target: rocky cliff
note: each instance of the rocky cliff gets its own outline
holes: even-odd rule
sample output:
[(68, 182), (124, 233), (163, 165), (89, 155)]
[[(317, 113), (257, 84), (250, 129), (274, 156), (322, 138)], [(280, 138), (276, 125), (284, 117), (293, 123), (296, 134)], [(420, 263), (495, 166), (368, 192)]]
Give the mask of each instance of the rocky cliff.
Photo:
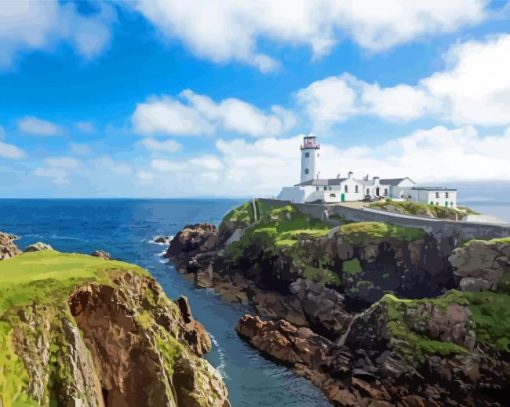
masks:
[[(422, 230), (374, 222), (353, 223), (335, 218), (336, 227), (308, 217), (292, 205), (270, 206), (258, 200), (256, 217), (251, 203), (235, 209), (226, 216), (218, 229), (211, 225), (188, 225), (174, 238), (167, 253), (180, 272), (192, 274), (198, 287), (213, 287), (228, 300), (252, 303), (258, 316), (245, 315), (237, 326), (238, 333), (268, 357), (291, 367), (320, 387), (335, 405), (344, 406), (372, 405), (376, 406), (504, 405), (510, 393), (510, 325), (509, 298), (506, 292), (508, 265), (507, 241), (470, 242), (450, 254), (455, 242), (439, 241)], [(492, 288), (492, 292), (457, 291), (473, 286), (472, 278), (485, 280), (477, 283), (478, 291)]]
[(187, 300), (182, 297), (174, 303), (168, 299), (157, 282), (145, 271), (134, 265), (85, 255), (65, 254), (50, 250), (25, 253), (0, 262), (0, 379), (0, 405), (7, 407), (20, 405), (47, 406), (206, 406), (229, 407), (226, 388), (220, 376), (210, 364), (201, 357), (212, 345), (202, 325), (193, 318)]

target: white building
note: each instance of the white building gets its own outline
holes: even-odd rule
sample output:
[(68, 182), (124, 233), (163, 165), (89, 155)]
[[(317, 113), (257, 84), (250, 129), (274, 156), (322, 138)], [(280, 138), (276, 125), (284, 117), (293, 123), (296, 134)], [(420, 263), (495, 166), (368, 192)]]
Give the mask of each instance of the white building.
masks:
[(350, 171), (345, 179), (340, 177), (329, 179), (318, 179), (318, 170), (320, 145), (316, 141), (316, 136), (306, 136), (301, 147), (301, 172), (300, 183), (290, 187), (284, 187), (277, 198), (297, 203), (313, 202), (336, 203), (351, 201), (359, 201), (365, 199), (375, 200), (382, 198), (387, 198), (395, 200), (406, 200), (421, 203), (455, 208), (457, 204), (457, 194), (455, 189), (443, 187), (426, 187), (418, 186), (414, 181), (407, 177), (402, 178), (382, 179), (376, 176), (370, 179), (367, 174), (363, 179), (355, 179)]

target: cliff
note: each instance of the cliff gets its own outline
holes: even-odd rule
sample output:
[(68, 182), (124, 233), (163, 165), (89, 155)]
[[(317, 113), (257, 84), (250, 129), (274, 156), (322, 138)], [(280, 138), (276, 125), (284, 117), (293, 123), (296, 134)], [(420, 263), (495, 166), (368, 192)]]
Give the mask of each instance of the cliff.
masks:
[(289, 366), (319, 387), (336, 406), (374, 405), (381, 406), (504, 405), (510, 393), (510, 298), (507, 291), (509, 258), (507, 239), (484, 242), (468, 242), (452, 252), (452, 240), (442, 241), (421, 229), (374, 222), (353, 223), (340, 218), (334, 219), (335, 227), (307, 216), (292, 205), (269, 206), (258, 200), (255, 214), (250, 202), (228, 213), (218, 228), (204, 224), (186, 226), (172, 241), (167, 254), (176, 264), (179, 271), (192, 274), (198, 287), (213, 287), (227, 299), (252, 304), (258, 316), (243, 316), (236, 328), (239, 335), (272, 359)]
[(21, 405), (34, 406), (66, 405), (71, 406), (229, 406), (226, 388), (220, 376), (210, 364), (201, 357), (212, 345), (202, 325), (193, 318), (186, 299), (182, 297), (175, 303), (168, 299), (157, 282), (145, 270), (131, 264), (78, 254), (66, 254), (51, 250), (19, 254), (11, 259), (0, 261), (0, 382), (0, 405), (5, 407)]

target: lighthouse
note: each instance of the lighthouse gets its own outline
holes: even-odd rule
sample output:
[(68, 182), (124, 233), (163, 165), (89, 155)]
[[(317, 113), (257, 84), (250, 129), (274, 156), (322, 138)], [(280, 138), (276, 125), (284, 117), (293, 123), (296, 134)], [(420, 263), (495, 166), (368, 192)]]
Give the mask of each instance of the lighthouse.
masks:
[(312, 180), (317, 176), (316, 170), (317, 171), (316, 165), (319, 153), (320, 145), (316, 143), (316, 136), (305, 136), (303, 142), (301, 146), (301, 183)]

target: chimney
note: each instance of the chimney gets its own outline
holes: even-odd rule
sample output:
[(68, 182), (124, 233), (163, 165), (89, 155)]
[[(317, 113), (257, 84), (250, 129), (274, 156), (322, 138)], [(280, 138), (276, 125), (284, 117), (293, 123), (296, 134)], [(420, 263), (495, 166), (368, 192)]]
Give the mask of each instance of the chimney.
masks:
[(339, 172), (337, 175), (337, 179), (339, 179), (341, 175), (340, 174)]
[(349, 171), (348, 176), (349, 179), (352, 178), (353, 172), (351, 171)]

